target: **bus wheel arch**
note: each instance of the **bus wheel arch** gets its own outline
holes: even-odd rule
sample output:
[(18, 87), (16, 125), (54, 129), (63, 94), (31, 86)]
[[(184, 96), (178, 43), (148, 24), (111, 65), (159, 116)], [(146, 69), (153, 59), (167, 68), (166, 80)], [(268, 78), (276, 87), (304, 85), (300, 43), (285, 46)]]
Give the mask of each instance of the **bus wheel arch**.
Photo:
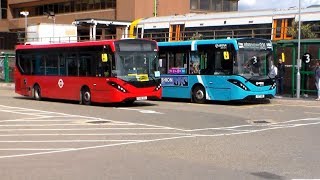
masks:
[(91, 99), (92, 95), (91, 97), (91, 92), (89, 87), (85, 85), (85, 86), (82, 87), (80, 91), (80, 104), (89, 105), (91, 105)]
[(32, 94), (33, 98), (36, 100), (40, 101), (42, 99), (41, 94), (41, 88), (39, 84), (37, 83), (35, 83), (33, 87)]
[(202, 104), (206, 102), (206, 91), (203, 85), (199, 83), (195, 84), (192, 88), (191, 92), (191, 96), (192, 102), (193, 102), (197, 103)]

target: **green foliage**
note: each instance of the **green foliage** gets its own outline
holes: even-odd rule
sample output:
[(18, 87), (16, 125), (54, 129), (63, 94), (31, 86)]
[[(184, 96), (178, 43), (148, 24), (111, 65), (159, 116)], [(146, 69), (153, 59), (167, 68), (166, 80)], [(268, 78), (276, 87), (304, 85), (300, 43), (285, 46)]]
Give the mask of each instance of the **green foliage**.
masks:
[(190, 39), (191, 40), (199, 40), (203, 39), (203, 35), (197, 32), (195, 33), (194, 33)]
[[(310, 24), (303, 24), (302, 22), (301, 27), (301, 38), (304, 39), (310, 39), (317, 38), (317, 33), (316, 35), (313, 31), (312, 33), (312, 26), (314, 25)], [(298, 37), (298, 24), (299, 26), (298, 22), (293, 21), (291, 27), (288, 27), (288, 32), (287, 30), (288, 35), (292, 36), (295, 39), (299, 38)]]

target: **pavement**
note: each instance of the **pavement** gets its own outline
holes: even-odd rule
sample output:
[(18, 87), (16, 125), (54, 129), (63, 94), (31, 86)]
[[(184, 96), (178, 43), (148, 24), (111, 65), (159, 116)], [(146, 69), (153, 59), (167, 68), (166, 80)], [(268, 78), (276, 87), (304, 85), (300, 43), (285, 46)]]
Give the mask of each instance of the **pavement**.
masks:
[(0, 87), (1, 87), (13, 88), (14, 90), (15, 84), (14, 83), (10, 83), (0, 82)]
[[(273, 99), (278, 100), (289, 100), (306, 101), (315, 101), (315, 99), (318, 98), (314, 95), (310, 95), (304, 96), (306, 95), (301, 95), (301, 96), (298, 100), (296, 97), (292, 97), (290, 94), (286, 94), (282, 96), (277, 96)], [(13, 89), (15, 88), (15, 84), (14, 83), (10, 83), (0, 82), (0, 88), (8, 88)]]

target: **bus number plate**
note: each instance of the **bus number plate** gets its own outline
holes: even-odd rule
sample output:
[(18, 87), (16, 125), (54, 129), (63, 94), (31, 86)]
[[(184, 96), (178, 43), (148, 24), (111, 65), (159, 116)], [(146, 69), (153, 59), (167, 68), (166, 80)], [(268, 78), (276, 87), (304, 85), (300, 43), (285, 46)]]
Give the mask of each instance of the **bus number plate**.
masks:
[(265, 95), (256, 95), (256, 98), (259, 99), (265, 98)]
[(147, 100), (147, 96), (142, 96), (144, 97), (137, 97), (136, 100), (139, 101)]

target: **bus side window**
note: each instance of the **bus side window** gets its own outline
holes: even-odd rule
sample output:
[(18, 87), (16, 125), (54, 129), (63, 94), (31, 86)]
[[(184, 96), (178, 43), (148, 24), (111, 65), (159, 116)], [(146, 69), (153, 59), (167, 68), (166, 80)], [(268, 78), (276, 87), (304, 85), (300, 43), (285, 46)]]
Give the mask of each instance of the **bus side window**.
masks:
[(163, 53), (160, 53), (159, 56), (159, 61), (160, 73), (163, 74), (167, 74), (167, 54)]

